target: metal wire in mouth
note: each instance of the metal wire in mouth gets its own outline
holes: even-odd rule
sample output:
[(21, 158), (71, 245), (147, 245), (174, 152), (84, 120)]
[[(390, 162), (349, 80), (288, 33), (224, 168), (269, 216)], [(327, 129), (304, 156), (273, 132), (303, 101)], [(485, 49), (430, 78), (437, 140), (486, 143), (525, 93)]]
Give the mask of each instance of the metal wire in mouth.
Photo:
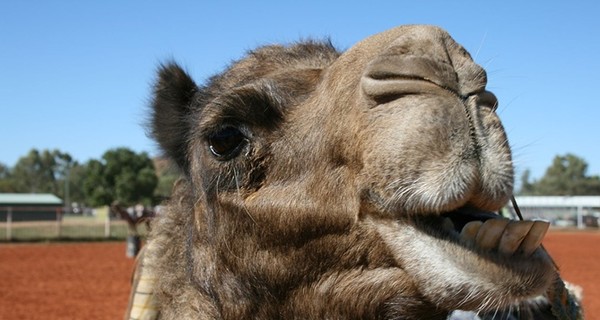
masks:
[(521, 221), (523, 221), (524, 220), (520, 210), (518, 206), (515, 197), (513, 196), (515, 195), (511, 196), (511, 202), (515, 211), (515, 212)]

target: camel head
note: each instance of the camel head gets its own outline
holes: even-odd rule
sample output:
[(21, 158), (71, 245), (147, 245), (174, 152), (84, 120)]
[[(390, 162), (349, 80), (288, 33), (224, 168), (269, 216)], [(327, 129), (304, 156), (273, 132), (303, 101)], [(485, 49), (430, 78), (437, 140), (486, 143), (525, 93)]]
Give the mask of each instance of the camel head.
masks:
[(244, 319), (250, 318), (317, 319), (443, 319), (454, 308), (484, 312), (506, 308), (544, 292), (555, 276), (551, 260), (539, 246), (548, 226), (546, 222), (511, 221), (495, 214), (506, 204), (513, 192), (513, 171), (509, 144), (496, 110), (497, 98), (486, 89), (486, 73), (444, 30), (429, 26), (402, 26), (370, 37), (341, 54), (328, 43), (310, 41), (286, 46), (264, 46), (252, 52), (200, 86), (179, 66), (171, 62), (160, 67), (152, 108), (152, 136), (181, 169), (183, 177), (153, 233), (159, 294), (165, 317), (202, 314), (209, 318)]

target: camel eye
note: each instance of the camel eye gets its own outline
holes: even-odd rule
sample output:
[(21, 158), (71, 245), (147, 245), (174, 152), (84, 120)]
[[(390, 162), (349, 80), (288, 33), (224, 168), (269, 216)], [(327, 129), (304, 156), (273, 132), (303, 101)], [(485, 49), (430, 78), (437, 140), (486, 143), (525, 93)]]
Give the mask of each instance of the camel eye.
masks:
[(241, 131), (233, 127), (226, 127), (211, 135), (208, 139), (209, 147), (212, 154), (216, 156), (220, 160), (229, 160), (238, 155), (242, 148), (247, 142), (246, 138)]

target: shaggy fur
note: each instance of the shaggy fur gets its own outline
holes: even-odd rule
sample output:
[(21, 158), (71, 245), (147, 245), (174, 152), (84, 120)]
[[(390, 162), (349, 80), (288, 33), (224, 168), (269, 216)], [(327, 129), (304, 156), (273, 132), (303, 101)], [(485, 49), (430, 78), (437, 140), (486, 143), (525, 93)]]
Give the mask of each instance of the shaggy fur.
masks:
[(202, 85), (197, 85), (175, 62), (160, 66), (152, 107), (152, 135), (183, 171), (165, 211), (153, 226), (151, 239), (146, 249), (148, 271), (159, 279), (154, 290), (163, 319), (445, 319), (452, 310), (459, 309), (494, 313), (545, 292), (556, 275), (549, 258), (539, 249), (531, 257), (507, 256), (460, 243), (456, 234), (442, 230), (442, 215), (450, 213), (498, 211), (512, 194), (513, 178), (511, 155), (503, 128), (495, 112), (496, 98), (485, 90), (486, 73), (444, 30), (427, 26), (404, 26), (370, 37), (341, 55), (328, 43), (310, 41), (287, 46), (268, 46), (257, 49)]

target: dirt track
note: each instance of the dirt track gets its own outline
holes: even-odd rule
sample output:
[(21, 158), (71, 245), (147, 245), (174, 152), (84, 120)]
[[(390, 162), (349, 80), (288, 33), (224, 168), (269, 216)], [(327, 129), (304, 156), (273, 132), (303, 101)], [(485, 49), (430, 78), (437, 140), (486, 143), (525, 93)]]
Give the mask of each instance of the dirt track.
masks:
[(125, 243), (86, 243), (84, 244), (32, 244), (0, 245), (0, 272), (2, 279), (2, 290), (0, 290), (0, 319), (46, 319), (50, 320), (61, 319), (122, 319), (129, 292), (129, 283), (133, 261), (125, 257)]
[(563, 279), (576, 284), (583, 288), (583, 302), (585, 313), (585, 319), (590, 320), (600, 320), (600, 232), (590, 233), (564, 232), (554, 232), (547, 235), (544, 241), (544, 245), (560, 268)]
[[(48, 320), (67, 319), (121, 319), (126, 305), (129, 292), (129, 283), (133, 261), (125, 257), (125, 243), (85, 243), (81, 244), (0, 244), (0, 319), (44, 319)], [(584, 290), (584, 302), (587, 320), (600, 319), (600, 233), (551, 232), (547, 237), (544, 243), (549, 252), (553, 255), (565, 279), (582, 286)]]

